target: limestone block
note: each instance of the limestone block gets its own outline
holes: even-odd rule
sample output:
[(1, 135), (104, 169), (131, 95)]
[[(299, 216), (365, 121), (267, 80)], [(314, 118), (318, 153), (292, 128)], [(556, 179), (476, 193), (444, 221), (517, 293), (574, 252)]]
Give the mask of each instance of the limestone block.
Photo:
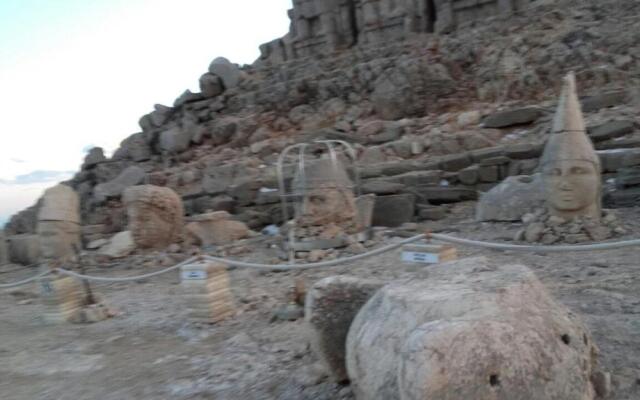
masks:
[(134, 242), (138, 248), (152, 248), (161, 249), (180, 240), (183, 230), (183, 217), (184, 211), (181, 198), (170, 188), (147, 185), (129, 187), (124, 191), (123, 201), (127, 211), (129, 226)]
[(590, 400), (596, 398), (590, 378), (597, 365), (597, 350), (586, 328), (577, 317), (551, 297), (532, 271), (521, 265), (491, 265), (485, 258), (473, 258), (445, 264), (441, 268), (430, 270), (428, 280), (414, 279), (387, 284), (368, 300), (352, 322), (347, 338), (347, 370), (356, 398), (372, 400), (464, 399), (485, 400)]
[(539, 174), (532, 176), (517, 176), (509, 177), (489, 191), (481, 195), (476, 207), (476, 220), (481, 221), (519, 221), (523, 215), (544, 204), (544, 193), (542, 189), (542, 180)]
[(347, 334), (354, 317), (367, 300), (383, 285), (379, 282), (344, 276), (332, 276), (316, 282), (307, 294), (305, 305), (305, 321), (309, 328), (309, 338), (312, 350), (324, 365), (325, 369), (331, 374), (336, 381), (340, 382), (348, 380), (345, 362), (346, 351), (345, 347)]
[(55, 323), (60, 323), (68, 321), (80, 310), (84, 303), (84, 292), (81, 283), (77, 280), (71, 277), (55, 278), (45, 277), (38, 281), (40, 292), (40, 296), (43, 308), (43, 317), (46, 322)]
[(235, 311), (232, 294), (229, 285), (230, 284), (227, 270), (227, 266), (219, 263), (198, 263), (188, 265), (181, 267), (181, 285), (183, 296), (187, 309), (187, 318), (195, 322), (212, 323), (216, 323), (234, 315)]

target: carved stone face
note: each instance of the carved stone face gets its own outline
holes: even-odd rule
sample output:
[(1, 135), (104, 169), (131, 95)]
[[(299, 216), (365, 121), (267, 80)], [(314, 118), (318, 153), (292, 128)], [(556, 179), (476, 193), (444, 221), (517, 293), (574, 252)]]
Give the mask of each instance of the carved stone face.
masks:
[(46, 260), (57, 260), (62, 262), (72, 260), (75, 256), (75, 252), (74, 245), (80, 250), (80, 229), (79, 225), (73, 222), (65, 221), (39, 221), (37, 228), (40, 246), (41, 257)]
[(600, 174), (595, 165), (589, 161), (577, 160), (559, 160), (544, 167), (543, 172), (545, 191), (549, 209), (552, 214), (565, 218), (571, 218), (578, 215), (585, 215), (599, 220)]
[(304, 225), (311, 226), (320, 226), (335, 223), (339, 225), (349, 225), (353, 224), (356, 216), (355, 199), (353, 193), (349, 190), (341, 188), (318, 188), (311, 191), (304, 201), (300, 222)]

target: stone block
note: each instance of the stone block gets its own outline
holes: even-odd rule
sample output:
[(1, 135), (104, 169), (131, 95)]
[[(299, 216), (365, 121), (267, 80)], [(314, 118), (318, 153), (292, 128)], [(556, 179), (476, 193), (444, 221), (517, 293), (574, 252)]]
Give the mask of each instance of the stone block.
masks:
[(226, 265), (218, 263), (208, 262), (203, 262), (181, 266), (181, 287), (186, 308), (188, 319), (194, 322), (211, 323), (216, 323), (235, 315), (235, 308), (230, 286), (229, 278)]
[(345, 362), (347, 334), (352, 321), (359, 310), (374, 293), (383, 285), (379, 282), (344, 276), (332, 276), (316, 282), (307, 294), (305, 304), (305, 322), (309, 328), (309, 339), (312, 350), (335, 381), (342, 382), (348, 380)]
[(130, 231), (124, 231), (115, 235), (99, 250), (99, 254), (106, 256), (110, 258), (120, 258), (125, 257), (135, 251), (136, 246), (133, 239), (132, 235)]
[[(625, 158), (630, 154), (634, 152), (633, 150), (625, 149), (616, 149), (612, 150), (597, 151), (601, 164), (603, 172), (615, 172), (624, 166), (625, 166)], [(638, 156), (633, 155), (629, 157), (627, 162), (632, 163)]]
[(209, 67), (209, 73), (219, 77), (221, 80), (225, 90), (231, 89), (236, 87), (240, 82), (242, 76), (242, 72), (237, 65), (233, 64), (227, 59), (223, 57), (218, 57), (212, 61)]
[(40, 291), (40, 297), (43, 308), (43, 317), (46, 323), (61, 323), (69, 321), (80, 311), (85, 302), (85, 294), (80, 281), (70, 277), (58, 277), (52, 278), (50, 276), (38, 279), (38, 284)]
[(633, 121), (623, 120), (618, 120), (614, 121), (609, 121), (603, 124), (591, 127), (588, 128), (588, 134), (593, 142), (600, 142), (624, 136), (631, 133), (635, 130), (635, 125)]
[(442, 157), (439, 161), (440, 168), (445, 171), (452, 172), (456, 172), (467, 167), (471, 165), (472, 163), (471, 157), (466, 153), (461, 154), (455, 154)]
[(478, 163), (487, 158), (492, 158), (505, 155), (505, 147), (501, 146), (492, 147), (476, 150), (474, 150), (469, 153), (473, 163)]
[(611, 91), (599, 94), (593, 96), (587, 97), (581, 100), (582, 108), (583, 112), (593, 112), (603, 108), (611, 107), (622, 104), (626, 103), (629, 97), (627, 92), (623, 90), (619, 90), (615, 91)]
[(488, 116), (483, 120), (482, 125), (485, 128), (505, 128), (517, 125), (528, 124), (537, 120), (543, 114), (542, 110), (536, 107), (526, 107), (498, 112)]
[(221, 245), (229, 244), (249, 236), (249, 228), (242, 222), (232, 220), (230, 214), (225, 211), (218, 211), (195, 216), (189, 218), (189, 222), (185, 228), (186, 236), (195, 243), (202, 246)]
[(414, 188), (414, 192), (418, 197), (420, 203), (427, 203), (435, 205), (439, 204), (454, 203), (463, 201), (476, 200), (478, 196), (477, 192), (474, 190), (458, 187), (438, 186), (419, 186)]
[(500, 179), (500, 175), (499, 166), (495, 165), (489, 166), (481, 166), (478, 173), (480, 181), (486, 183), (491, 183), (496, 182)]
[(525, 143), (521, 143), (508, 146), (505, 149), (505, 154), (508, 158), (517, 160), (537, 158), (541, 156), (544, 146), (541, 144)]
[(371, 181), (364, 182), (361, 186), (361, 190), (363, 194), (372, 194), (381, 195), (396, 194), (400, 192), (405, 188), (404, 184), (398, 182), (394, 182), (386, 180), (369, 180)]
[(511, 161), (509, 157), (503, 156), (496, 156), (498, 157), (493, 157), (484, 159), (480, 162), (480, 166), (498, 166), (507, 164)]
[(418, 204), (418, 216), (423, 220), (432, 221), (436, 221), (441, 220), (446, 218), (448, 213), (448, 209), (443, 206), (432, 206), (428, 205)]
[(415, 208), (415, 196), (412, 194), (400, 194), (396, 195), (377, 196), (376, 199), (373, 215), (373, 226), (379, 226), (396, 227), (401, 225), (406, 222), (412, 222), (414, 218)]
[(94, 199), (99, 202), (104, 201), (109, 198), (120, 197), (126, 188), (140, 184), (146, 179), (146, 172), (141, 168), (137, 166), (130, 166), (123, 171), (115, 178), (106, 183), (98, 184), (94, 189)]
[(466, 168), (458, 172), (458, 178), (461, 183), (465, 185), (474, 185), (478, 182), (479, 178), (479, 168), (476, 164)]

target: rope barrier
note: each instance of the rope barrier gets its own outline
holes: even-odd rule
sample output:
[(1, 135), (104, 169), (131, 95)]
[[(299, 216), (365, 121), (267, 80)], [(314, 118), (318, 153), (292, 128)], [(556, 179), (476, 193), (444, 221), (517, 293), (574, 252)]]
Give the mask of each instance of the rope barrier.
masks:
[[(246, 262), (207, 255), (192, 257), (176, 265), (154, 272), (141, 275), (125, 277), (100, 277), (81, 274), (58, 267), (54, 271), (74, 278), (100, 282), (129, 282), (149, 278), (169, 272), (196, 261), (206, 260), (220, 262), (232, 266), (272, 271), (285, 271), (313, 269), (334, 266), (378, 255), (395, 249), (407, 244), (424, 239), (435, 239), (447, 243), (498, 250), (505, 250), (541, 253), (549, 253), (590, 251), (615, 249), (640, 245), (640, 239), (583, 245), (518, 245), (474, 240), (454, 237), (449, 235), (432, 233), (426, 233), (413, 236), (393, 244), (388, 245), (357, 255), (327, 261), (303, 264), (266, 264)], [(11, 288), (29, 283), (49, 274), (53, 271), (45, 271), (33, 277), (13, 283), (5, 284), (0, 284), (0, 288)]]
[(602, 243), (582, 245), (519, 245), (490, 242), (479, 241), (467, 239), (459, 238), (447, 235), (434, 233), (426, 235), (430, 238), (449, 243), (498, 250), (508, 250), (541, 253), (576, 252), (585, 251), (608, 250), (640, 245), (640, 239), (636, 239), (624, 241)]
[(45, 276), (51, 273), (53, 271), (47, 270), (37, 275), (27, 279), (20, 281), (12, 283), (4, 284), (0, 284), (0, 288), (4, 289), (7, 288), (11, 288), (16, 287), (27, 284)]
[(177, 269), (200, 259), (202, 257), (195, 256), (173, 266), (154, 272), (141, 275), (126, 277), (100, 277), (81, 274), (61, 268), (57, 268), (56, 271), (62, 274), (79, 279), (102, 282), (126, 282), (135, 281), (148, 278), (166, 273)]

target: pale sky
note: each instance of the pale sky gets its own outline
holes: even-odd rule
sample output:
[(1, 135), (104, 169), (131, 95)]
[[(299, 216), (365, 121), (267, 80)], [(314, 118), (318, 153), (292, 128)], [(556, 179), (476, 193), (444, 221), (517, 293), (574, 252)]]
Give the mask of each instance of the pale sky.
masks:
[[(155, 103), (170, 105), (186, 89), (198, 91), (198, 79), (215, 57), (224, 56), (239, 64), (251, 64), (259, 55), (258, 45), (284, 35), (289, 25), (286, 10), (292, 6), (290, 0), (0, 0), (0, 157), (0, 225), (9, 215), (32, 204), (44, 189), (78, 169), (88, 147), (100, 146), (111, 153), (123, 139), (139, 130), (137, 123), (141, 116), (151, 111)], [(33, 171), (54, 171), (48, 174)]]

